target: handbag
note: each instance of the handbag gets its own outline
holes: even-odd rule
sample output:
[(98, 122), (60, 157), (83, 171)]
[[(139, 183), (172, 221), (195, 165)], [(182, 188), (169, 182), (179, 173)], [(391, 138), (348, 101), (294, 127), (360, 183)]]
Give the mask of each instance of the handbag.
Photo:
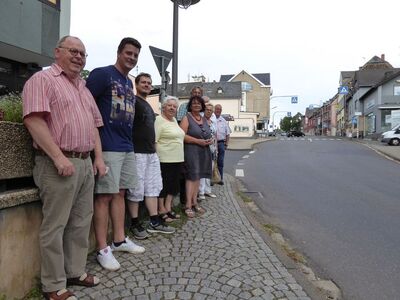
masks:
[(212, 173), (211, 182), (215, 184), (221, 182), (221, 177), (220, 173), (218, 169), (217, 161), (215, 160), (213, 164), (213, 168)]

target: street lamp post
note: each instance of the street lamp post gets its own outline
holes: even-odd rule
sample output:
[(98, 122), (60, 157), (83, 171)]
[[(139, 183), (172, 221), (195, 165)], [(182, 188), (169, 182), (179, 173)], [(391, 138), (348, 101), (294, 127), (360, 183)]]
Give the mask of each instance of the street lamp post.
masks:
[(179, 8), (183, 8), (187, 9), (190, 6), (195, 4), (199, 2), (201, 0), (170, 0), (174, 3), (173, 16), (173, 44), (172, 79), (172, 94), (173, 96), (177, 96), (178, 77), (178, 24), (179, 14), (178, 12)]

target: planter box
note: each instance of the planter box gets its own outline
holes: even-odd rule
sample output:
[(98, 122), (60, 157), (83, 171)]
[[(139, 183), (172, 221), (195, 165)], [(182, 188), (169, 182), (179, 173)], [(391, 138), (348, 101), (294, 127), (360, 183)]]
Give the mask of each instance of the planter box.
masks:
[(34, 153), (32, 145), (32, 139), (28, 131), (23, 124), (4, 121), (0, 121), (0, 180), (25, 177), (31, 177), (34, 161)]

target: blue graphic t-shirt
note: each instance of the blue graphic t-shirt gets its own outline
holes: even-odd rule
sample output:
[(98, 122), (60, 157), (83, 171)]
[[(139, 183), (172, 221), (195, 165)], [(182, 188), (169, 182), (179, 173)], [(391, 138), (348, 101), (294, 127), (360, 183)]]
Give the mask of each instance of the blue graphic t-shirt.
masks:
[(133, 85), (130, 79), (122, 74), (113, 65), (105, 67), (97, 68), (92, 71), (88, 77), (86, 85), (95, 99), (103, 119), (104, 126), (99, 129), (103, 152), (104, 151), (125, 152), (129, 152), (133, 151), (132, 135), (133, 123), (135, 112), (135, 97), (133, 91)]

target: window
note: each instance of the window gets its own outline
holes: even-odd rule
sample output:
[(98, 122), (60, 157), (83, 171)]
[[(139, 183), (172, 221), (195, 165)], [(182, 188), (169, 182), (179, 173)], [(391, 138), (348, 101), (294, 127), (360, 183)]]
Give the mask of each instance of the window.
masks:
[(252, 89), (252, 85), (250, 83), (246, 82), (242, 82), (241, 84), (242, 88), (242, 91), (251, 91)]
[(395, 85), (394, 88), (394, 96), (400, 96), (400, 85)]
[(391, 110), (387, 109), (385, 110), (381, 110), (381, 130), (382, 132), (390, 130), (392, 126), (391, 115)]
[(376, 131), (376, 116), (372, 113), (371, 113), (367, 115), (366, 120), (366, 132), (369, 134), (375, 133)]

